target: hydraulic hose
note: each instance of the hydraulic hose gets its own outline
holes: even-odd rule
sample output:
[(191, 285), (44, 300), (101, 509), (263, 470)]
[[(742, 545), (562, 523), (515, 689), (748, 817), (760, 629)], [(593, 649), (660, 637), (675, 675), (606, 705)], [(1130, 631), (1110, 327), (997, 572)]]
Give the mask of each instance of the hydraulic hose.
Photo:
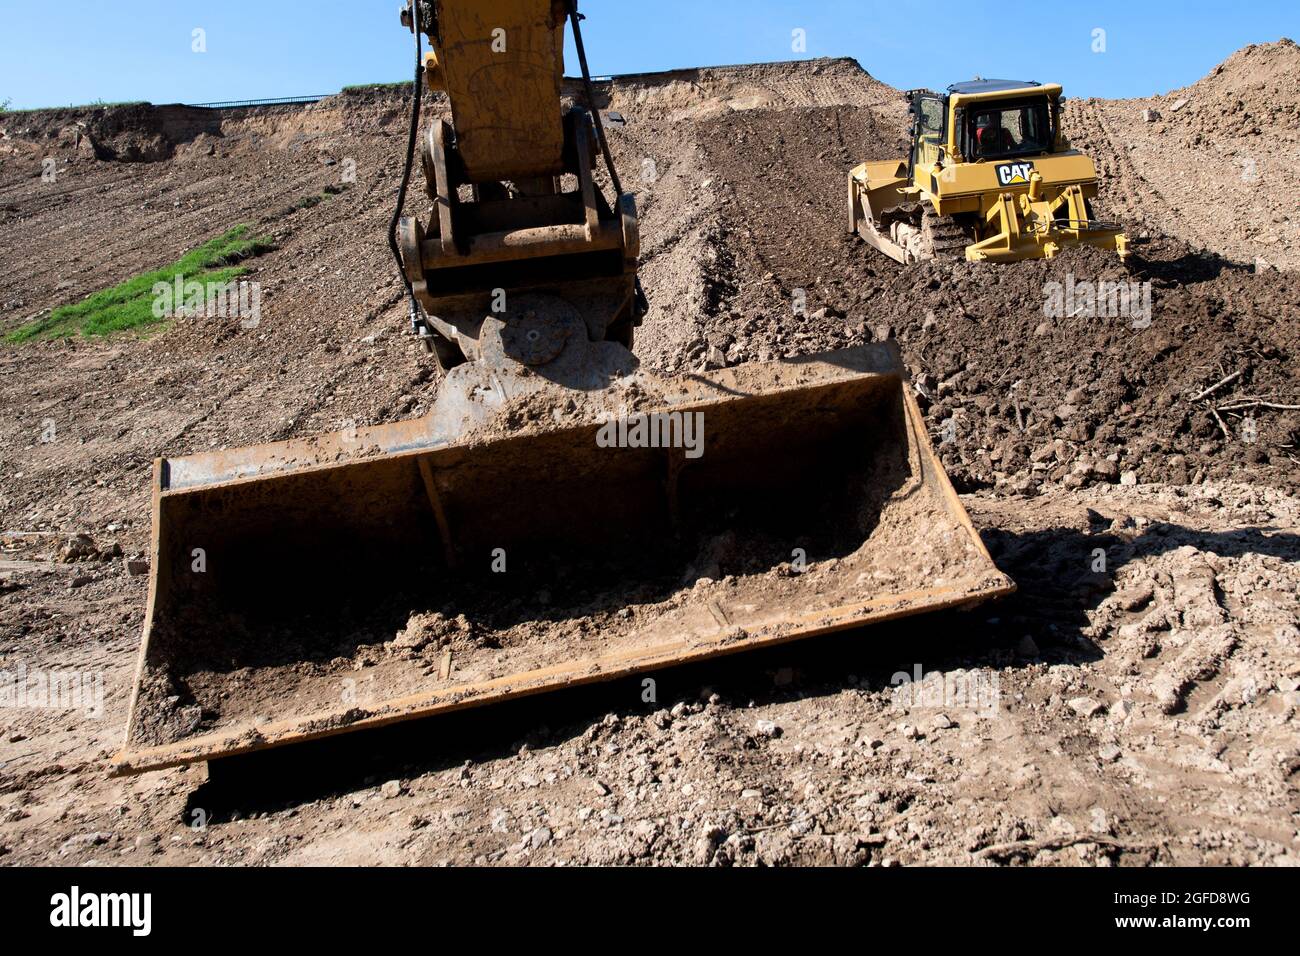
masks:
[[(623, 195), (623, 189), (613, 161), (601, 115), (596, 105), (591, 77), (580, 27), (580, 21), (586, 18), (577, 11), (577, 0), (568, 0), (568, 9), (574, 35), (575, 45), (580, 65), (584, 86), (584, 90), (588, 111), (593, 119), (597, 135), (597, 140), (607, 168), (616, 199)], [(643, 316), (649, 309), (649, 304), (638, 275), (635, 281), (636, 308)]]
[(418, 332), (422, 321), (420, 308), (405, 270), (397, 238), (399, 225), (403, 212), (412, 171), (419, 130), (423, 75), (420, 7), (423, 0), (409, 0), (408, 5), (415, 42), (415, 65), (410, 126), (404, 169), (397, 196), (396, 206), (389, 225), (388, 236), (389, 244), (394, 260), (408, 297), (408, 313), (413, 330)]

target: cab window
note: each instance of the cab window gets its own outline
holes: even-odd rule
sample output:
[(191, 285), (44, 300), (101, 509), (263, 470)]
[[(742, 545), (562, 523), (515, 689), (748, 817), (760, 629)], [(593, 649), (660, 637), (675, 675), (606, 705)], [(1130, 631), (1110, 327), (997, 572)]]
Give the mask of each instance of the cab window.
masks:
[(919, 131), (922, 138), (931, 142), (937, 142), (941, 141), (944, 125), (944, 103), (940, 98), (926, 97), (920, 100), (918, 112), (919, 124)]
[(1046, 102), (1037, 101), (1013, 105), (999, 104), (972, 110), (970, 124), (971, 151), (975, 158), (997, 158), (1038, 153), (1049, 151), (1052, 139)]

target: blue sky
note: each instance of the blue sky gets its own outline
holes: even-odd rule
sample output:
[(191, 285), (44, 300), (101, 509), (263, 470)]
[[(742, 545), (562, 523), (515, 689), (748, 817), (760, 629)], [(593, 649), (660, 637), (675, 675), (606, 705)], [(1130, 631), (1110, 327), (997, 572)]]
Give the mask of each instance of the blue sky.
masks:
[[(845, 55), (855, 57), (872, 74), (896, 87), (938, 87), (977, 75), (1060, 81), (1077, 96), (1144, 96), (1189, 84), (1245, 44), (1300, 36), (1300, 0), (1101, 0), (1065, 3), (1043, 0), (958, 0), (935, 2), (856, 0), (657, 0), (581, 0), (588, 48), (596, 74), (636, 72), (687, 66)], [(349, 84), (404, 79), (410, 71), (410, 39), (397, 20), (399, 0), (0, 0), (0, 99), (17, 108), (143, 99), (160, 104), (329, 93)], [(191, 51), (194, 29), (206, 31), (207, 53)], [(807, 52), (792, 51), (793, 30), (805, 30)], [(1105, 53), (1092, 52), (1097, 29), (1105, 31)]]

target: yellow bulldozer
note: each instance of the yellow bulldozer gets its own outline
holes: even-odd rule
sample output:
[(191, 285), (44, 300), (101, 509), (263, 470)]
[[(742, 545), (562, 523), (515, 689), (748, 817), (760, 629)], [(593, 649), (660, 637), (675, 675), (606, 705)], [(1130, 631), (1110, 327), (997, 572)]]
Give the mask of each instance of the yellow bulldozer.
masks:
[[(1014, 587), (992, 562), (935, 457), (894, 345), (885, 344), (681, 377), (662, 377), (640, 366), (630, 346), (649, 305), (638, 283), (639, 222), (634, 197), (620, 186), (587, 67), (576, 3), (571, 0), (410, 0), (402, 18), (415, 34), (416, 77), (406, 161), (389, 239), (407, 291), (411, 325), (443, 371), (434, 408), (423, 418), (253, 447), (158, 460), (153, 471), (151, 580), (139, 668), (118, 773), (131, 773), (232, 756), (558, 689), (992, 598)], [(570, 22), (583, 73), (583, 95), (568, 103), (562, 93), (565, 24)], [(432, 208), (425, 218), (404, 215), (404, 202), (417, 150)], [(442, 110), (420, 137), (421, 82), (443, 95)]]
[(1084, 244), (1116, 251), (1122, 261), (1129, 253), (1129, 241), (1118, 224), (1095, 219), (1091, 203), (1099, 191), (1094, 162), (1071, 147), (1062, 127), (1062, 86), (1026, 81), (981, 79), (951, 85), (944, 94), (915, 89), (906, 93), (911, 119), (911, 152), (905, 160), (863, 163), (849, 174), (849, 231), (888, 256), (904, 264), (933, 259), (1005, 262), (1052, 257), (1067, 246)]

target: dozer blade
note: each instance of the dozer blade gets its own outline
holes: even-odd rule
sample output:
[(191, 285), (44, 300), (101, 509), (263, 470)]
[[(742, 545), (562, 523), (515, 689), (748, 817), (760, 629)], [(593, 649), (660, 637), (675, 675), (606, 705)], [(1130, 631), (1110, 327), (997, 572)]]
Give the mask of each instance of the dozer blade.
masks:
[(1015, 586), (994, 566), (933, 453), (893, 345), (866, 347), (670, 380), (637, 373), (613, 389), (542, 403), (535, 394), (466, 434), (442, 435), (431, 419), (156, 463), (154, 475), (152, 573), (142, 652), (124, 749), (115, 760), (116, 773), (138, 772), (249, 752), (592, 682), (995, 597)]

